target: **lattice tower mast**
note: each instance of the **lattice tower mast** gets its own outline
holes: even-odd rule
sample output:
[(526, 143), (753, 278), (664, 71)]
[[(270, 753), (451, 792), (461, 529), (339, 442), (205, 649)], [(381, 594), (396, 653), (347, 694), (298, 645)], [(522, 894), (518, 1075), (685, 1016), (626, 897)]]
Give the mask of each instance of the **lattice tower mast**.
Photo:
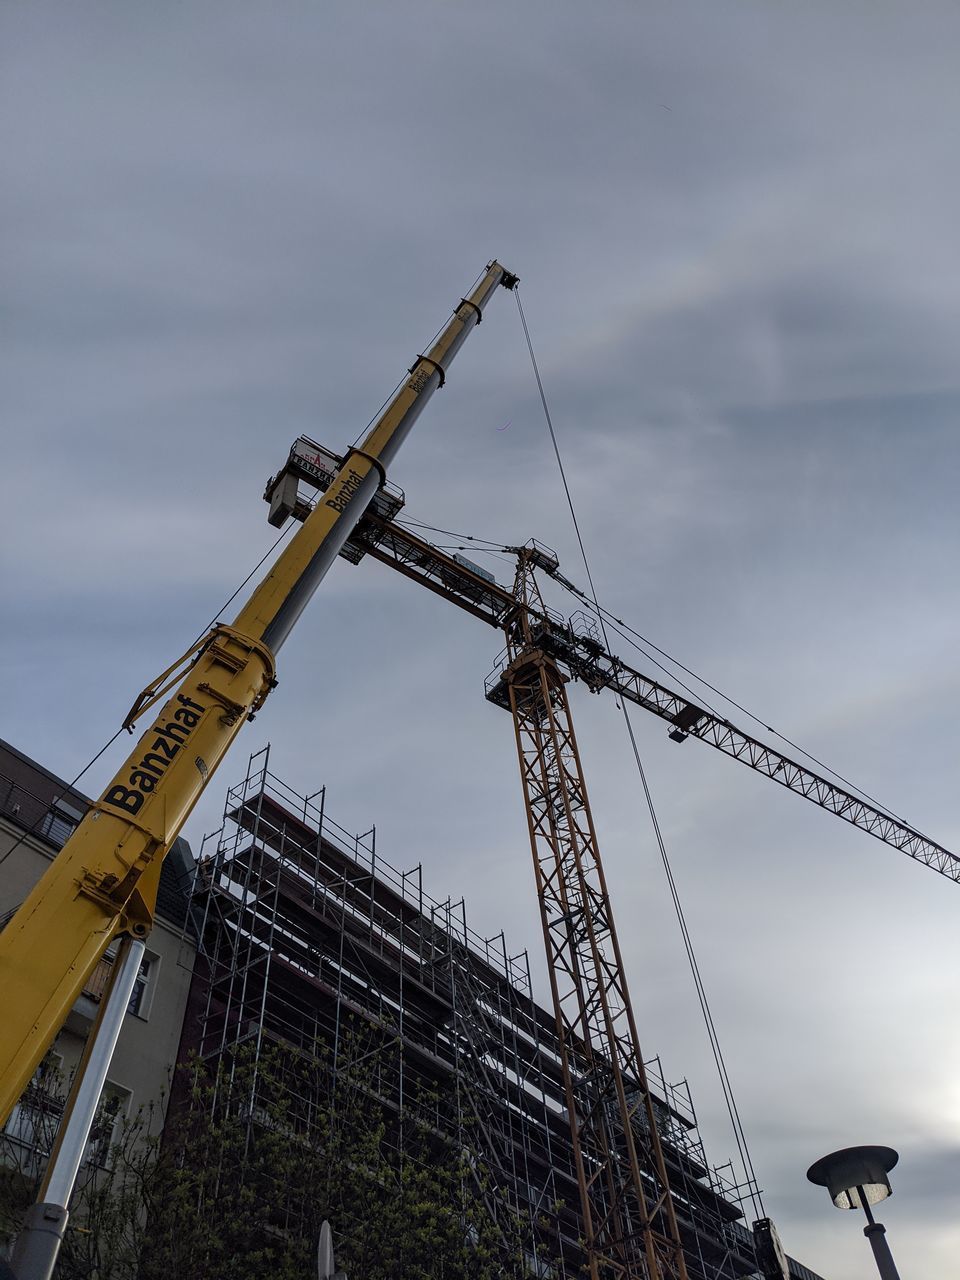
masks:
[(512, 711), (561, 1056), (591, 1280), (688, 1280), (652, 1098), (649, 1091), (563, 677), (553, 657), (537, 642), (549, 625), (534, 571), (543, 553), (536, 546), (519, 548), (515, 588), (516, 609), (506, 618), (507, 664), (502, 673)]

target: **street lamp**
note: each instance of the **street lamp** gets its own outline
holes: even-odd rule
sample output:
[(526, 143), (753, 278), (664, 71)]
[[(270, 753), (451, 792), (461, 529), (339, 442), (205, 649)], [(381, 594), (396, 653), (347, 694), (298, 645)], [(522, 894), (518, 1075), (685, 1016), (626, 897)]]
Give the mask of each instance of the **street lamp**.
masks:
[(868, 1224), (863, 1230), (873, 1250), (881, 1280), (900, 1280), (885, 1235), (885, 1227), (874, 1220), (871, 1207), (892, 1194), (888, 1173), (898, 1163), (898, 1153), (891, 1148), (880, 1146), (861, 1146), (843, 1149), (821, 1158), (807, 1170), (809, 1182), (826, 1187), (835, 1206), (841, 1209), (863, 1208)]

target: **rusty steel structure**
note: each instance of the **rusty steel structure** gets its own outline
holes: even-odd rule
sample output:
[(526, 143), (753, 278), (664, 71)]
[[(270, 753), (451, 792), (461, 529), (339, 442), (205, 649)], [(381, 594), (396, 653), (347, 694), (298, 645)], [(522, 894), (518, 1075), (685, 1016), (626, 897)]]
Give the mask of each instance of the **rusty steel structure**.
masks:
[(505, 618), (506, 662), (487, 692), (490, 700), (509, 707), (513, 719), (551, 988), (591, 1280), (687, 1280), (687, 1270), (653, 1102), (648, 1085), (563, 676), (541, 641), (546, 615), (534, 569), (548, 566), (551, 553), (535, 544), (517, 549), (516, 608)]
[[(698, 704), (636, 671), (610, 652), (596, 622), (601, 609), (564, 619), (545, 606), (534, 572), (540, 570), (591, 604), (560, 572), (556, 554), (533, 540), (521, 547), (499, 548), (518, 557), (513, 591), (461, 554), (448, 555), (398, 522), (405, 495), (385, 486), (380, 508), (369, 511), (340, 552), (353, 564), (370, 555), (505, 633), (507, 649), (487, 685), (486, 698), (512, 712), (555, 1014), (590, 1280), (689, 1280), (677, 1218), (682, 1199), (670, 1187), (657, 1112), (649, 1092), (566, 692), (568, 681), (581, 681), (593, 692), (609, 690), (665, 720), (675, 743), (694, 736), (951, 878), (960, 880), (960, 859), (890, 814), (747, 734)], [(264, 495), (271, 504), (271, 523), (307, 518), (316, 499), (301, 494), (300, 482), (323, 493), (341, 460), (335, 454), (302, 436)]]

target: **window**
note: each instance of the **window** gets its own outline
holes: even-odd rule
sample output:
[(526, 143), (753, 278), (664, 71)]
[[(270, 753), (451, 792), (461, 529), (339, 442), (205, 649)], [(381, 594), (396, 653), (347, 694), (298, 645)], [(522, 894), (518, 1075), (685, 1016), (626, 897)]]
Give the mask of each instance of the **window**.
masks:
[(4, 1133), (24, 1146), (44, 1156), (48, 1155), (56, 1132), (63, 1104), (53, 1100), (42, 1100), (35, 1096), (24, 1096), (15, 1105), (4, 1128)]
[(44, 1156), (48, 1155), (57, 1131), (65, 1102), (60, 1091), (62, 1087), (62, 1056), (51, 1051), (40, 1065), (24, 1092), (12, 1110), (2, 1132), (23, 1146)]
[[(141, 961), (127, 1007), (127, 1012), (145, 1020), (149, 1017), (156, 977), (159, 967), (159, 956), (147, 951)], [(103, 995), (116, 958), (118, 944), (115, 940), (109, 946), (87, 984), (86, 993), (99, 1000)], [(99, 979), (99, 990), (95, 989)]]
[(109, 1165), (111, 1149), (119, 1139), (122, 1122), (127, 1113), (130, 1096), (129, 1091), (107, 1081), (100, 1099), (83, 1158), (84, 1163), (92, 1163), (104, 1168)]
[(59, 847), (63, 845), (78, 825), (76, 821), (58, 811), (57, 807), (51, 807), (44, 816), (38, 829), (39, 835)]
[(141, 962), (127, 1009), (127, 1012), (145, 1019), (148, 1015), (150, 1002), (147, 998), (150, 987), (151, 975), (154, 969), (154, 958), (145, 954)]
[(49, 809), (42, 819), (38, 831), (40, 835), (59, 847), (63, 845), (79, 824), (83, 816), (83, 811), (74, 803), (63, 796), (54, 799)]

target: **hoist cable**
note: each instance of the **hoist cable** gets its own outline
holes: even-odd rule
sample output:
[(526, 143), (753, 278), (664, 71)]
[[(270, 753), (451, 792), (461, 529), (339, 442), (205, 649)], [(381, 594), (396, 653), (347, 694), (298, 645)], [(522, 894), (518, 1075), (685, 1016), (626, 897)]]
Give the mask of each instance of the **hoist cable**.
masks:
[(502, 555), (512, 555), (504, 549), (495, 549), (483, 547), (473, 547), (468, 544), (448, 543), (433, 543), (429, 544), (436, 550), (441, 551), (471, 551), (477, 554)]
[[(113, 744), (120, 737), (124, 730), (122, 726), (99, 750), (70, 783), (64, 785), (71, 791), (76, 784), (92, 766)], [(50, 812), (49, 808), (36, 818), (32, 825), (24, 830), (18, 838), (0, 858), (0, 866), (15, 850), (20, 847), (26, 838), (34, 833)]]
[(543, 409), (567, 502), (594, 602), (599, 612), (600, 607), (574, 505), (570, 491), (542, 381), (524, 314), (518, 285), (514, 290), (521, 322)]
[(219, 609), (209, 624), (200, 634), (197, 638), (196, 644), (203, 636), (219, 619), (223, 613), (275, 551), (283, 540), (287, 538), (296, 527), (296, 521), (290, 520), (280, 534), (256, 564)]
[(673, 671), (667, 668), (637, 642), (641, 641), (663, 657), (676, 668), (685, 673), (781, 741), (888, 816), (909, 825), (906, 819), (896, 813), (878, 799), (807, 750), (803, 746), (770, 725), (763, 719), (681, 662), (651, 640), (595, 602), (584, 592), (571, 583), (559, 582), (562, 587), (596, 612), (599, 622), (605, 620), (623, 639), (677, 683), (697, 701), (719, 718), (721, 713), (705, 699), (702, 694), (684, 683)]
[[(622, 713), (638, 770), (689, 963), (734, 1136), (748, 1180), (749, 1194), (755, 1210), (759, 1207), (758, 1217), (764, 1217), (761, 1197), (746, 1137), (719, 1042), (713, 1017), (681, 903), (679, 892), (660, 827), (630, 719), (623, 698), (617, 698)], [(605, 619), (606, 612), (600, 605), (554, 427), (518, 289), (514, 289), (518, 310), (550, 437), (556, 459), (591, 593), (606, 647), (609, 653)]]
[(702, 1012), (726, 1107), (741, 1161), (748, 1178), (748, 1191), (756, 1218), (765, 1217), (762, 1197), (720, 1042), (671, 865), (627, 708), (621, 698), (620, 705), (646, 800), (679, 926)]
[[(211, 621), (199, 634), (192, 647), (200, 643), (207, 631), (216, 624), (219, 618), (292, 530), (296, 523), (291, 521), (253, 568), (216, 613)], [(71, 782), (65, 784), (69, 790), (73, 789), (89, 770), (116, 741), (125, 730), (122, 725), (114, 734), (85, 765)], [(37, 818), (29, 828), (25, 829), (14, 843), (0, 858), (0, 866), (20, 846), (28, 836), (34, 834), (49, 812), (49, 809)]]
[(442, 534), (454, 538), (475, 543), (486, 543), (489, 550), (505, 551), (503, 543), (483, 538), (478, 535), (470, 535), (432, 525), (409, 516), (395, 519), (395, 524), (412, 529), (419, 529)]
[[(567, 592), (575, 597), (594, 613), (606, 635), (606, 626), (611, 629), (718, 719), (723, 718), (720, 711), (705, 698), (701, 689), (689, 686), (677, 674), (677, 670), (683, 672), (785, 744), (880, 811), (909, 826), (907, 820), (877, 798), (815, 755), (699, 674), (688, 667), (677, 658), (601, 605), (573, 583), (558, 577), (556, 581)], [(513, 554), (501, 543), (480, 537), (438, 527), (406, 516), (395, 521), (399, 526), (433, 532), (473, 543), (476, 550), (485, 550), (492, 554)], [(647, 646), (672, 665), (666, 666), (643, 646)], [(438, 549), (469, 550), (466, 546), (444, 547), (438, 544)]]
[[(380, 407), (353, 441), (351, 447), (355, 447), (364, 437), (383, 412), (386, 407), (394, 398), (411, 371), (408, 370), (391, 391)], [(431, 350), (447, 326), (462, 303), (451, 311), (448, 317), (429, 341), (424, 350)], [(486, 273), (481, 271), (476, 278), (467, 293), (467, 300)]]
[(351, 444), (351, 448), (355, 448), (366, 436), (373, 425), (379, 418), (388, 404), (393, 400), (403, 383), (409, 375), (404, 374), (375, 413), (364, 427), (360, 431)]

